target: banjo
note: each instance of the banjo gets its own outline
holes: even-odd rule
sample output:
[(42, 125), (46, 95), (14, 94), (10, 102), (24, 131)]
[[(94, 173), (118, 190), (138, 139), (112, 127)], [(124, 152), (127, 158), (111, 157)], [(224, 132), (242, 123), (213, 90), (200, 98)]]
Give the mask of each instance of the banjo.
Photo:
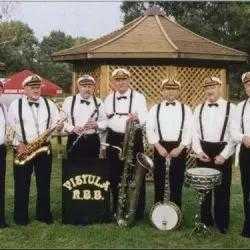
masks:
[(182, 214), (180, 209), (175, 203), (171, 202), (170, 201), (170, 194), (169, 179), (169, 175), (170, 159), (166, 159), (166, 172), (165, 183), (164, 196), (164, 200), (161, 204), (161, 202), (156, 203), (151, 209), (150, 214), (150, 219), (153, 226), (160, 230), (164, 231), (168, 231), (176, 229), (180, 226), (182, 219)]

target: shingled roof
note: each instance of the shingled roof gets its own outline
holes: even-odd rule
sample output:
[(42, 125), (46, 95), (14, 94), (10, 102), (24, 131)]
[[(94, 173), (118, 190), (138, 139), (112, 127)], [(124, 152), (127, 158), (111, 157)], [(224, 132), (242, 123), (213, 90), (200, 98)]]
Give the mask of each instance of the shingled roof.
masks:
[(77, 46), (54, 53), (52, 57), (56, 61), (72, 61), (85, 59), (124, 58), (128, 59), (137, 58), (170, 58), (174, 59), (178, 58), (187, 59), (214, 60), (242, 62), (247, 61), (247, 53), (231, 48), (222, 45), (200, 36), (185, 28), (179, 24), (173, 21), (166, 16), (165, 12), (158, 7), (154, 7), (147, 10), (144, 15), (136, 19), (119, 29), (111, 33), (94, 40), (82, 44)]

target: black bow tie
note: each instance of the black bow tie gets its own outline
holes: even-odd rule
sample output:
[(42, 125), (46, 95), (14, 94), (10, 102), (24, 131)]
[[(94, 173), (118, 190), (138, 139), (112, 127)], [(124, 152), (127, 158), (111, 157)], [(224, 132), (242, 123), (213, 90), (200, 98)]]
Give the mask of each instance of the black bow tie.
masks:
[(84, 104), (89, 105), (90, 103), (90, 101), (84, 100), (82, 98), (81, 103)]
[(175, 102), (166, 102), (166, 106), (172, 105), (175, 106)]
[(218, 107), (219, 106), (218, 103), (212, 103), (208, 104), (209, 107), (213, 107), (211, 106)]
[(35, 105), (37, 108), (39, 105), (39, 103), (35, 102), (29, 102), (29, 104), (30, 106)]
[(123, 99), (127, 99), (127, 97), (125, 96), (120, 96), (116, 98), (119, 100)]

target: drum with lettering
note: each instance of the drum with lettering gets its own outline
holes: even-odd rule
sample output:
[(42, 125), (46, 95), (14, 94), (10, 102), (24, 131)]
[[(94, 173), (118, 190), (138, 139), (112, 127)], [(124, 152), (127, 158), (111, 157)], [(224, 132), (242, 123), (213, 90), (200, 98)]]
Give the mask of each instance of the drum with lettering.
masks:
[(69, 161), (64, 158), (62, 166), (62, 223), (66, 224), (85, 225), (95, 223), (109, 222), (111, 220), (110, 203), (110, 183), (108, 180), (108, 165), (104, 159), (96, 159), (90, 158), (81, 160)]

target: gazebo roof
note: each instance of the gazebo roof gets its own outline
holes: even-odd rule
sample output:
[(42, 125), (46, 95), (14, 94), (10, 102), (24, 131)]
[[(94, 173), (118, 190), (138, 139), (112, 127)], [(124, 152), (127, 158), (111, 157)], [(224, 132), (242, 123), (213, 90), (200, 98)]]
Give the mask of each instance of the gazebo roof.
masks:
[(4, 70), (6, 67), (6, 65), (4, 63), (0, 62), (0, 70)]
[(145, 58), (186, 59), (224, 61), (242, 62), (247, 61), (247, 53), (231, 48), (222, 45), (200, 36), (185, 28), (174, 21), (170, 20), (160, 8), (154, 6), (147, 10), (144, 15), (136, 19), (119, 29), (111, 33), (96, 39), (71, 48), (60, 51), (53, 54), (53, 59), (56, 61), (71, 61), (87, 59), (122, 59), (120, 58), (131, 59), (137, 58), (141, 59)]

